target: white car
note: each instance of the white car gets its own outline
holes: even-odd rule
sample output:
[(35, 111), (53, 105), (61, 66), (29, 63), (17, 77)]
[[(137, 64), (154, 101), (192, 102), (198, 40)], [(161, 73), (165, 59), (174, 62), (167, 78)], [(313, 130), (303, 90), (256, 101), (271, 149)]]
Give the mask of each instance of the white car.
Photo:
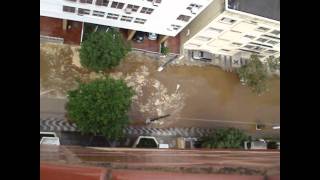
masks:
[(148, 33), (148, 39), (151, 40), (157, 40), (157, 34), (155, 33)]
[(169, 144), (161, 144), (157, 141), (155, 137), (151, 136), (139, 136), (133, 145), (133, 148), (154, 148), (165, 149), (169, 148)]
[(57, 137), (56, 133), (52, 132), (40, 132), (40, 144), (58, 145), (60, 145), (60, 141), (59, 137)]

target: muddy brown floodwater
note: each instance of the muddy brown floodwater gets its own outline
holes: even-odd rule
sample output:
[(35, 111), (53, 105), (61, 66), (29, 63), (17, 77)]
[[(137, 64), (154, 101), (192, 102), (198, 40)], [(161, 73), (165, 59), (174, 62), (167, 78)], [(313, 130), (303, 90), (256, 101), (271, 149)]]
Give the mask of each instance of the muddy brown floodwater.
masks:
[[(240, 127), (244, 125), (253, 127), (255, 122), (261, 122), (268, 125), (280, 124), (280, 79), (276, 77), (270, 78), (268, 82), (269, 91), (260, 96), (252, 93), (249, 88), (240, 84), (239, 79), (236, 74), (230, 72), (226, 72), (217, 67), (211, 66), (206, 66), (202, 67), (194, 66), (170, 64), (161, 72), (156, 71), (160, 64), (158, 58), (151, 57), (138, 52), (132, 52), (126, 58), (118, 67), (107, 73), (116, 78), (121, 78), (125, 80), (129, 86), (133, 87), (136, 93), (130, 114), (133, 124), (143, 124), (146, 119), (163, 115), (170, 114), (170, 116), (159, 121), (164, 124), (156, 124), (157, 127), (212, 127), (236, 125)], [(79, 78), (84, 81), (89, 81), (102, 76), (79, 67), (79, 58), (75, 50), (65, 45), (41, 44), (41, 57), (40, 80), (41, 92), (52, 89), (56, 92), (51, 92), (50, 96), (65, 96), (68, 90), (76, 88), (77, 84), (75, 79)], [(177, 91), (177, 85), (181, 86)]]

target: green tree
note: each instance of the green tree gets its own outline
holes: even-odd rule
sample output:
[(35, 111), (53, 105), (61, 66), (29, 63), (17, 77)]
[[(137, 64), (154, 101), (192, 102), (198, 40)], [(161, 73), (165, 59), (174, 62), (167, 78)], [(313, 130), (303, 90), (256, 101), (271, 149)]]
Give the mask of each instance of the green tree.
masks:
[(99, 79), (86, 84), (80, 82), (79, 88), (68, 92), (68, 102), (66, 106), (68, 117), (72, 122), (76, 123), (78, 129), (83, 133), (98, 135), (102, 135), (110, 139), (117, 139), (122, 137), (123, 128), (128, 125), (129, 121), (127, 113), (131, 105), (132, 97), (134, 94), (133, 90), (129, 87), (126, 84), (123, 80), (116, 80), (108, 77), (103, 79)]
[(111, 29), (110, 31), (106, 32), (99, 31), (91, 33), (86, 40), (81, 43), (80, 54), (80, 61), (81, 65), (87, 68), (96, 72), (102, 71), (117, 66), (130, 50), (131, 49), (129, 44), (127, 44), (119, 32)]
[(219, 129), (215, 131), (212, 135), (203, 139), (202, 147), (213, 148), (242, 148), (243, 146), (244, 140), (245, 142), (248, 138), (248, 136), (244, 134), (241, 130), (233, 128), (229, 128), (225, 129)]
[(267, 63), (271, 72), (275, 72), (276, 70), (280, 70), (280, 57), (276, 58), (273, 56), (269, 56), (267, 59)]
[(238, 74), (240, 79), (244, 81), (245, 84), (249, 86), (252, 90), (254, 92), (258, 94), (260, 94), (266, 90), (267, 86), (266, 87), (267, 75), (267, 69), (263, 63), (261, 62), (256, 54), (252, 54), (254, 55), (251, 55), (249, 63), (245, 65), (238, 69)]

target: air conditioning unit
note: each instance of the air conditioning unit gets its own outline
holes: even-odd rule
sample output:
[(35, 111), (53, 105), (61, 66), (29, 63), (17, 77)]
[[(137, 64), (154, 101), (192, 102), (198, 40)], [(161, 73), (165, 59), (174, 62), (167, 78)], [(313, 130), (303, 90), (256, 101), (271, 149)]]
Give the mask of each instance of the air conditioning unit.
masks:
[(161, 2), (161, 0), (153, 0), (152, 4), (155, 6), (159, 6)]
[(124, 10), (126, 14), (131, 14), (132, 13), (132, 9), (130, 8), (125, 8), (125, 10)]
[(191, 11), (192, 14), (197, 14), (199, 10), (199, 8), (197, 7), (192, 7), (190, 11)]

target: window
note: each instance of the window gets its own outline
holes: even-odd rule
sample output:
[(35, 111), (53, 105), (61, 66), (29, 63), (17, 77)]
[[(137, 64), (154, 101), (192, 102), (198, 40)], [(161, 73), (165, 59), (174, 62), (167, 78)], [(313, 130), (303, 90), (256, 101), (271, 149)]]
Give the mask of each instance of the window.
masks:
[(274, 45), (278, 44), (278, 42), (273, 40), (271, 40), (266, 43), (268, 43)]
[(171, 26), (173, 30), (177, 30), (181, 28), (181, 26), (172, 24)]
[(236, 33), (242, 33), (240, 31), (232, 30), (229, 31)]
[(152, 2), (161, 3), (161, 0), (147, 0), (148, 2)]
[(196, 14), (202, 6), (202, 5), (197, 4), (193, 3), (189, 5), (186, 9), (191, 10), (189, 11), (193, 14)]
[(266, 49), (259, 46), (257, 46), (253, 48), (253, 50), (257, 51), (261, 51)]
[(81, 3), (93, 4), (92, 3), (93, 0), (80, 0), (80, 4)]
[(212, 38), (207, 37), (203, 36), (197, 36), (195, 39), (202, 41), (210, 41)]
[(131, 22), (133, 18), (133, 17), (126, 16), (122, 16), (120, 20), (123, 21)]
[(228, 52), (231, 50), (225, 49), (221, 49), (221, 51)]
[(124, 3), (120, 3), (120, 2), (113, 1), (111, 5), (112, 8), (123, 9), (124, 5)]
[(262, 38), (258, 38), (257, 41), (262, 42), (262, 43), (267, 41), (269, 39)]
[(93, 11), (93, 15), (92, 13), (93, 16), (104, 17), (105, 13), (106, 12), (98, 11)]
[(177, 19), (178, 20), (179, 20), (183, 21), (188, 22), (191, 17), (189, 16), (183, 15), (179, 15)]
[(221, 29), (213, 28), (214, 27), (209, 27), (206, 31), (211, 32), (220, 33), (224, 30)]
[(242, 45), (242, 43), (233, 42), (232, 45), (237, 46), (238, 47)]
[(75, 7), (65, 6), (63, 6), (63, 11), (66, 12), (75, 13)]
[(153, 0), (151, 1), (153, 5), (154, 6), (158, 6), (161, 2), (161, 0)]
[(246, 38), (253, 39), (256, 37), (249, 35), (245, 35), (244, 37)]
[(221, 18), (219, 22), (231, 25), (232, 24), (236, 22), (236, 20), (229, 18), (223, 17), (222, 20)]
[(88, 9), (86, 9), (78, 8), (78, 15), (89, 15), (90, 14), (90, 10)]
[(189, 43), (188, 45), (193, 46), (200, 47), (201, 45), (193, 43)]
[(274, 30), (270, 33), (276, 35), (280, 35), (280, 31), (276, 30)]
[(271, 29), (264, 27), (258, 27), (256, 30), (260, 31), (265, 32)]
[(268, 50), (267, 49), (266, 53), (273, 54), (278, 52), (279, 51), (271, 50), (272, 49)]
[(140, 13), (151, 14), (152, 13), (154, 9), (150, 8), (143, 7), (140, 12)]
[(65, 0), (67, 1), (76, 2), (78, 0)]
[(99, 6), (106, 6), (107, 8), (109, 1), (110, 0), (96, 0), (96, 5)]
[(107, 16), (108, 19), (112, 19), (117, 20), (119, 16), (118, 14), (108, 13)]
[(203, 6), (198, 4), (193, 3), (191, 4), (187, 7), (188, 10), (192, 10), (192, 8), (199, 8), (199, 9)]
[(134, 22), (135, 23), (144, 24), (146, 21), (146, 19), (136, 18)]
[(251, 44), (252, 44), (265, 47), (272, 48), (272, 46), (267, 45), (253, 42), (248, 43)]
[(251, 49), (255, 47), (251, 45), (247, 45), (243, 47), (246, 47), (244, 48)]
[(127, 8), (131, 9), (132, 12), (137, 12), (140, 6), (138, 6), (129, 4), (128, 3)]

